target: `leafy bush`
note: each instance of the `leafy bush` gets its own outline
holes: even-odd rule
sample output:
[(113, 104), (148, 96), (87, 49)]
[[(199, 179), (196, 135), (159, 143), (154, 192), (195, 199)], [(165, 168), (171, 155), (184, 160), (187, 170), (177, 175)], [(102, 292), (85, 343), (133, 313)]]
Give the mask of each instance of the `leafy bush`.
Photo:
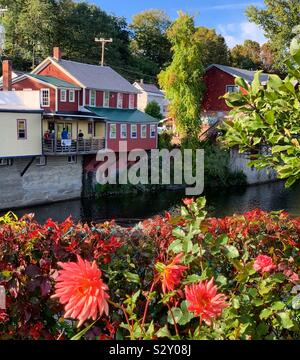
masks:
[[(131, 229), (122, 229), (112, 222), (99, 225), (75, 224), (69, 219), (59, 225), (50, 220), (43, 225), (37, 224), (29, 214), (18, 221), (11, 213), (0, 219), (0, 285), (5, 286), (7, 297), (7, 310), (0, 313), (0, 339), (66, 339), (75, 335), (78, 316), (74, 313), (73, 318), (63, 319), (64, 309), (57, 299), (51, 298), (59, 281), (64, 290), (62, 265), (78, 262), (78, 255), (94, 268), (102, 269), (101, 282), (107, 285), (109, 314), (97, 317), (96, 321), (85, 321), (86, 328), (77, 337), (104, 339), (155, 339), (160, 338), (183, 339), (298, 339), (300, 335), (300, 284), (299, 280), (300, 260), (300, 219), (291, 219), (283, 212), (268, 213), (258, 210), (221, 219), (207, 218), (204, 210), (205, 200), (201, 197), (196, 202), (191, 199), (185, 199), (180, 216), (158, 216), (143, 222)], [(74, 277), (74, 292), (79, 291)]]

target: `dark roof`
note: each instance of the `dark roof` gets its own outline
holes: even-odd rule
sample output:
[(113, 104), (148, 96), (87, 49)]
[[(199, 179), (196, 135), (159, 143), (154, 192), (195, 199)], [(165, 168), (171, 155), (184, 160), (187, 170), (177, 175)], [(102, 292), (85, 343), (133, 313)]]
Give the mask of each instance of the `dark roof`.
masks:
[[(249, 83), (253, 81), (256, 71), (253, 71), (241, 69), (223, 65), (215, 64), (211, 64), (207, 69), (207, 70), (213, 67), (215, 67), (235, 77), (240, 77), (242, 78)], [(269, 74), (263, 73), (260, 76), (260, 80), (261, 82), (265, 82), (268, 80)]]
[(136, 84), (140, 86), (145, 92), (153, 93), (159, 95), (164, 96), (163, 92), (154, 84), (147, 84), (143, 82), (136, 82)]
[(159, 120), (147, 114), (136, 109), (118, 109), (94, 107), (84, 107), (88, 110), (107, 121), (127, 123), (155, 123), (159, 121)]
[(121, 92), (134, 93), (138, 93), (137, 89), (128, 81), (115, 71), (108, 66), (104, 66), (94, 65), (72, 61), (62, 59), (58, 61), (52, 57), (52, 61), (56, 62), (75, 78), (83, 85), (88, 88), (93, 89), (112, 91)]
[(68, 88), (72, 88), (76, 89), (80, 87), (73, 85), (75, 84), (70, 83), (55, 77), (49, 76), (45, 76), (33, 74), (26, 74), (29, 76), (45, 82), (55, 86), (58, 87)]

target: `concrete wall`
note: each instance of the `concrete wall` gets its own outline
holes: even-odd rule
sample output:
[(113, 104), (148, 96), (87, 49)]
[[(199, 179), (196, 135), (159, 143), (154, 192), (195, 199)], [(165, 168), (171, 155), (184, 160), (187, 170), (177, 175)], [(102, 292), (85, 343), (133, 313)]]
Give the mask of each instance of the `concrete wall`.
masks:
[(230, 169), (233, 171), (243, 171), (247, 178), (247, 183), (250, 185), (265, 183), (277, 180), (276, 171), (269, 169), (258, 170), (253, 167), (249, 167), (247, 164), (249, 163), (249, 156), (243, 154), (239, 154), (237, 150), (231, 150), (230, 157)]
[[(17, 156), (40, 155), (42, 152), (41, 114), (37, 114), (23, 113), (20, 110), (20, 113), (16, 113), (0, 112), (0, 157), (13, 157)], [(22, 139), (18, 139), (17, 127), (17, 123), (18, 119), (22, 120), (26, 120), (26, 138)]]
[(80, 198), (82, 191), (82, 174), (83, 170), (82, 165), (83, 159), (79, 155), (77, 158), (77, 163), (69, 164), (66, 156), (59, 157), (47, 157), (47, 166), (37, 166), (35, 161), (22, 178), (21, 173), (31, 159), (22, 158), (14, 159), (12, 166), (0, 166), (0, 209), (6, 209), (16, 207), (20, 207), (56, 201)]

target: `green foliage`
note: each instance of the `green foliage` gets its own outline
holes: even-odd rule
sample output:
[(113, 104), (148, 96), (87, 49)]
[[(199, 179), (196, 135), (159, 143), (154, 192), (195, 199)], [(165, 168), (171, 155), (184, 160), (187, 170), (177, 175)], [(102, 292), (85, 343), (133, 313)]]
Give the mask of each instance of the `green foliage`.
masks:
[(173, 133), (166, 131), (161, 132), (163, 133), (158, 134), (158, 148), (161, 149), (165, 149), (172, 150), (173, 146), (172, 143)]
[(243, 45), (237, 45), (230, 50), (231, 56), (232, 66), (244, 69), (253, 70), (257, 70), (261, 69), (262, 65), (261, 58), (261, 49), (260, 44), (254, 41), (250, 40), (245, 40)]
[(293, 30), (294, 27), (300, 24), (300, 2), (297, 0), (265, 0), (266, 8), (258, 8), (254, 6), (249, 6), (246, 12), (249, 20), (255, 23), (263, 29), (264, 34), (267, 38), (274, 57), (274, 67), (281, 72), (285, 72), (286, 68), (284, 62), (289, 45), (294, 35)]
[(144, 111), (149, 115), (157, 119), (161, 120), (163, 117), (160, 111), (160, 107), (158, 103), (156, 101), (152, 101), (148, 103)]
[(195, 36), (202, 45), (202, 61), (204, 68), (205, 68), (214, 63), (217, 64), (230, 65), (230, 53), (227, 45), (225, 41), (224, 37), (216, 33), (215, 29), (210, 29), (205, 27), (199, 26), (196, 30)]
[(223, 139), (223, 144), (228, 147), (239, 146), (240, 152), (244, 153), (250, 151), (252, 160), (248, 166), (254, 166), (260, 169), (269, 167), (275, 169), (280, 179), (286, 179), (286, 186), (290, 186), (300, 178), (300, 149), (299, 140), (300, 126), (299, 122), (300, 114), (300, 96), (298, 84), (300, 80), (300, 40), (294, 39), (291, 44), (290, 51), (290, 56), (286, 63), (288, 70), (288, 74), (283, 80), (276, 75), (270, 75), (266, 87), (260, 81), (260, 76), (261, 72), (257, 72), (251, 85), (247, 85), (241, 78), (236, 79), (236, 84), (241, 86), (248, 90), (246, 94), (239, 93), (227, 94), (225, 96), (226, 103), (234, 109), (231, 112), (232, 119), (224, 125), (225, 135)]
[(132, 31), (132, 42), (131, 46), (135, 54), (143, 59), (146, 58), (153, 62), (160, 70), (170, 59), (170, 51), (171, 45), (166, 35), (166, 31), (171, 26), (171, 22), (165, 11), (154, 9), (144, 11), (133, 16), (133, 20), (129, 27)]
[(159, 80), (160, 86), (166, 91), (166, 96), (170, 101), (169, 112), (171, 117), (176, 119), (176, 127), (182, 136), (188, 134), (188, 136), (197, 137), (199, 131), (200, 121), (200, 105), (204, 89), (202, 77), (203, 75), (202, 50), (202, 45), (197, 36), (196, 30), (193, 17), (180, 12), (178, 18), (167, 31), (168, 38), (172, 45), (172, 49), (173, 55), (171, 64), (159, 74)]

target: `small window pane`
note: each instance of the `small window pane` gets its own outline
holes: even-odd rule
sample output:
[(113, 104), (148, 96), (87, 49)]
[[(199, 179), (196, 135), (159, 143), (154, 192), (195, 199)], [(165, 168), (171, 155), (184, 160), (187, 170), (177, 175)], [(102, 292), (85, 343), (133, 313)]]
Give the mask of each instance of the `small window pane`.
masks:
[(133, 109), (134, 107), (135, 98), (134, 94), (130, 94), (129, 97), (129, 109)]
[(110, 93), (106, 91), (103, 93), (103, 107), (109, 107)]
[(122, 139), (126, 139), (127, 137), (127, 124), (121, 124), (121, 137)]
[(90, 106), (91, 106), (95, 107), (96, 105), (96, 92), (95, 90), (91, 90), (90, 95)]
[(147, 136), (147, 125), (141, 125), (141, 138), (146, 138)]
[(116, 124), (110, 124), (110, 139), (116, 139)]
[(156, 134), (156, 126), (155, 125), (151, 125), (150, 128), (150, 136), (151, 138), (155, 138)]
[(27, 131), (26, 120), (17, 120), (17, 137), (19, 140), (23, 140), (27, 138)]
[(137, 138), (137, 125), (133, 125), (132, 123), (131, 128), (131, 138)]
[(41, 99), (42, 107), (49, 107), (50, 105), (50, 90), (48, 89), (42, 89), (41, 92)]
[(75, 102), (75, 91), (73, 90), (69, 90), (69, 102)]
[(67, 94), (66, 90), (61, 90), (60, 94), (60, 98), (61, 102), (66, 102)]

